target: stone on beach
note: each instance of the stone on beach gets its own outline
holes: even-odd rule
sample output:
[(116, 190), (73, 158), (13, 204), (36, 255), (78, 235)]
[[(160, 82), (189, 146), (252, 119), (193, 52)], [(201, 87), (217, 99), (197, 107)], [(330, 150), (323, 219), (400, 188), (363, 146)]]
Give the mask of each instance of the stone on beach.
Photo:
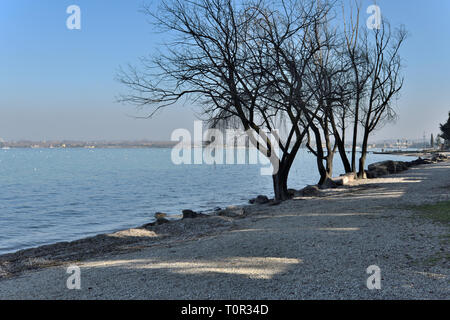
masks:
[(338, 185), (333, 179), (329, 178), (328, 178), (320, 185), (320, 189), (330, 189), (337, 188), (338, 186)]
[(448, 157), (446, 155), (442, 154), (434, 154), (434, 155), (431, 160), (432, 161), (437, 163), (440, 162), (444, 162), (448, 160)]
[(228, 206), (228, 207), (220, 211), (218, 211), (218, 215), (220, 216), (233, 217), (241, 217), (245, 215), (245, 210), (243, 207), (233, 206)]
[(162, 224), (167, 223), (170, 221), (166, 219), (167, 215), (166, 213), (157, 212), (154, 216), (156, 220), (156, 224), (158, 225)]
[(353, 173), (345, 173), (347, 174), (343, 174), (338, 177), (333, 179), (335, 183), (339, 186), (343, 186), (347, 185), (355, 180), (355, 174)]
[(265, 204), (270, 202), (269, 198), (266, 196), (262, 195), (258, 195), (256, 198), (252, 199), (249, 200), (249, 203), (254, 204)]
[(182, 211), (183, 217), (182, 219), (192, 219), (200, 217), (205, 216), (204, 214), (198, 213), (192, 210), (187, 209)]
[(366, 172), (367, 178), (371, 179), (376, 178), (390, 174), (395, 174), (407, 170), (411, 167), (420, 165), (437, 163), (440, 162), (444, 162), (448, 160), (448, 156), (444, 154), (434, 154), (432, 158), (429, 159), (427, 158), (424, 159), (420, 157), (415, 160), (407, 162), (401, 161), (393, 161), (391, 160), (374, 163), (369, 165)]
[(306, 187), (299, 191), (299, 193), (301, 196), (312, 197), (316, 197), (321, 195), (321, 192), (318, 186), (314, 185), (308, 185), (310, 186), (306, 186)]
[(387, 160), (388, 161), (384, 161), (371, 164), (368, 166), (368, 170), (366, 172), (367, 178), (372, 179), (372, 178), (376, 178), (390, 174), (393, 174), (401, 172), (407, 170), (410, 166), (411, 165), (407, 163), (408, 162)]
[(157, 212), (157, 214), (156, 212), (154, 216), (158, 221), (158, 219), (162, 219), (167, 217), (167, 214), (165, 213)]
[(395, 173), (403, 171), (407, 169), (409, 167), (404, 163), (405, 162), (388, 160), (388, 161), (379, 162), (372, 164), (368, 166), (369, 171), (376, 171), (378, 170), (387, 171), (387, 173)]

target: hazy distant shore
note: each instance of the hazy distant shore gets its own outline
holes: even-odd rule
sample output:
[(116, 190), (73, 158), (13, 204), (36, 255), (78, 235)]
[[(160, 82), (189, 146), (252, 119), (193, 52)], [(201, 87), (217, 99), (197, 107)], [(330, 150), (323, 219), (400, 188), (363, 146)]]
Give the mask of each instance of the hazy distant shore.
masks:
[(59, 149), (72, 148), (76, 149), (85, 148), (89, 149), (98, 148), (100, 149), (117, 148), (170, 148), (176, 145), (178, 142), (166, 141), (89, 141), (67, 141), (63, 140), (61, 141), (28, 141), (6, 142), (0, 142), (0, 148), (12, 148), (35, 149)]
[[(101, 149), (116, 148), (120, 149), (125, 148), (171, 148), (179, 144), (179, 141), (150, 141), (144, 140), (140, 141), (136, 140), (102, 141), (89, 141), (67, 140), (32, 141), (31, 140), (9, 141), (4, 141), (0, 138), (0, 149), (4, 148), (43, 149), (58, 149), (71, 148), (78, 149), (82, 148), (91, 149), (97, 148)], [(386, 151), (381, 154), (390, 154), (399, 155), (404, 154), (408, 155), (415, 152), (418, 154), (428, 153), (427, 150), (422, 151), (423, 145), (418, 144), (412, 145), (408, 148), (414, 148), (415, 151), (408, 151), (409, 149), (405, 147), (396, 150), (395, 144), (388, 144), (387, 148), (385, 143), (376, 143), (370, 145), (369, 150), (377, 150), (386, 149)], [(350, 144), (345, 147), (351, 150), (351, 146)]]
[[(415, 167), (401, 173), (380, 178), (353, 182), (348, 186), (322, 191), (319, 197), (298, 197), (275, 206), (267, 204), (231, 207), (225, 214), (184, 220), (158, 225), (150, 225), (70, 242), (59, 243), (0, 256), (0, 299), (26, 298), (39, 299), (103, 299), (107, 298), (190, 299), (244, 299), (375, 298), (450, 298), (448, 287), (448, 263), (449, 243), (441, 240), (449, 236), (447, 227), (418, 215), (412, 206), (450, 200), (450, 162)], [(380, 265), (385, 279), (384, 290), (373, 292), (365, 288), (365, 268), (372, 264)], [(65, 267), (70, 264), (80, 265), (83, 275), (83, 290), (71, 291), (65, 288)], [(114, 285), (115, 280), (121, 282), (121, 290)], [(212, 280), (217, 287), (211, 287)]]

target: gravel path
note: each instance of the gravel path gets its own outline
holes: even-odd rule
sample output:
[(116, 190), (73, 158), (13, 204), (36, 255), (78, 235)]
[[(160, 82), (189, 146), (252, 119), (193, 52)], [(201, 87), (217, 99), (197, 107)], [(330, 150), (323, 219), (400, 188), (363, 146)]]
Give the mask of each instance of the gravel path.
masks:
[[(66, 286), (67, 275), (65, 265), (43, 269), (0, 280), (0, 299), (450, 299), (450, 269), (448, 260), (434, 258), (449, 254), (449, 228), (422, 217), (409, 206), (419, 204), (450, 200), (450, 162), (413, 168), (403, 173), (362, 183), (357, 181), (351, 186), (327, 192), (326, 196), (318, 198), (299, 198), (285, 202), (277, 206), (260, 205), (247, 208), (245, 216), (233, 219), (226, 228), (181, 241), (162, 241), (156, 246), (121, 254), (106, 253), (94, 258), (80, 261), (77, 265), (81, 268), (81, 290), (69, 290)], [(369, 290), (366, 285), (367, 275), (366, 268), (376, 264), (381, 270), (381, 290)], [(196, 223), (204, 223), (200, 220), (194, 219)]]

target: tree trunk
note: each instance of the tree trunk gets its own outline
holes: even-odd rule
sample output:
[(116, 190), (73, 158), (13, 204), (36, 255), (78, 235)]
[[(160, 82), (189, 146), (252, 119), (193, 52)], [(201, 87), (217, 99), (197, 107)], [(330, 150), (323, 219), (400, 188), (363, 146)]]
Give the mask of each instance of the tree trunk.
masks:
[(327, 156), (325, 157), (326, 163), (326, 165), (327, 175), (331, 177), (333, 172), (333, 164), (335, 152), (335, 146), (333, 149), (332, 145), (329, 132), (328, 129), (328, 122), (326, 119), (323, 128), (327, 152)]
[(341, 137), (338, 132), (336, 127), (334, 127), (335, 135), (334, 135), (340, 157), (346, 174), (352, 172), (352, 168), (349, 161), (345, 148), (345, 143), (344, 138), (346, 137)]
[(323, 150), (321, 137), (319, 129), (313, 124), (311, 124), (311, 128), (315, 136), (316, 144), (316, 159), (318, 170), (320, 175), (320, 179), (318, 183), (320, 185), (324, 184), (330, 176), (329, 175), (327, 169), (324, 165), (323, 161), (325, 157), (324, 156), (324, 150)]
[(327, 155), (326, 162), (326, 166), (327, 174), (331, 177), (333, 173), (333, 166), (334, 152), (330, 153), (332, 154)]
[(286, 165), (281, 163), (278, 171), (275, 175), (271, 176), (273, 177), (273, 188), (274, 190), (275, 200), (282, 201), (289, 199), (287, 184), (289, 170), (287, 170)]
[(366, 129), (364, 135), (362, 147), (362, 151), (361, 156), (359, 160), (359, 167), (358, 178), (362, 179), (365, 178), (365, 163), (367, 154), (368, 144), (368, 140), (369, 134)]
[(349, 162), (345, 148), (345, 143), (342, 141), (337, 137), (336, 138), (336, 142), (338, 146), (338, 149), (340, 157), (341, 157), (342, 163), (344, 167), (345, 173), (350, 173), (353, 171)]
[(343, 127), (342, 134), (342, 138), (340, 135), (338, 131), (337, 127), (335, 123), (333, 114), (331, 112), (330, 117), (330, 121), (332, 125), (333, 130), (335, 139), (335, 143), (337, 144), (339, 154), (341, 158), (343, 166), (344, 166), (345, 173), (349, 173), (353, 171), (352, 170), (345, 148), (345, 130)]
[(323, 161), (318, 158), (318, 168), (320, 176), (320, 178), (318, 184), (319, 185), (323, 185), (329, 178), (330, 180), (330, 176), (326, 168), (323, 164)]
[[(356, 173), (357, 170), (356, 165), (356, 150), (358, 131), (359, 112), (360, 96), (360, 92), (358, 87), (357, 89), (356, 98), (355, 111), (354, 126), (353, 131), (352, 152), (352, 173)], [(355, 72), (356, 74), (357, 80), (357, 84), (359, 84), (357, 72)]]
[(352, 151), (352, 163), (351, 168), (352, 172), (356, 173), (356, 148), (357, 140), (358, 122), (358, 110), (356, 110), (355, 113), (355, 119), (353, 132)]

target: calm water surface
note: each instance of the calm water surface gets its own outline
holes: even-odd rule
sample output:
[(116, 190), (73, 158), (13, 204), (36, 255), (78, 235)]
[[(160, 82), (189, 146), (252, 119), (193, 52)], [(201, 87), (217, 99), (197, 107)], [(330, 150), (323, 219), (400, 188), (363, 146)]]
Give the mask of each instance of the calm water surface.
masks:
[[(153, 214), (158, 211), (179, 215), (183, 209), (208, 211), (216, 207), (224, 207), (231, 204), (245, 204), (250, 198), (260, 194), (272, 195), (271, 176), (260, 176), (260, 165), (174, 165), (171, 160), (171, 149), (20, 149), (0, 150), (0, 254), (60, 241), (69, 241), (97, 234), (136, 226), (153, 221)], [(299, 189), (308, 184), (315, 184), (318, 179), (314, 156), (302, 150), (292, 169), (289, 181), (289, 187)], [(394, 158), (388, 155), (368, 155), (368, 163)], [(340, 160), (336, 157), (335, 170), (336, 175), (343, 172)], [(411, 160), (407, 157), (395, 157), (400, 160)]]

